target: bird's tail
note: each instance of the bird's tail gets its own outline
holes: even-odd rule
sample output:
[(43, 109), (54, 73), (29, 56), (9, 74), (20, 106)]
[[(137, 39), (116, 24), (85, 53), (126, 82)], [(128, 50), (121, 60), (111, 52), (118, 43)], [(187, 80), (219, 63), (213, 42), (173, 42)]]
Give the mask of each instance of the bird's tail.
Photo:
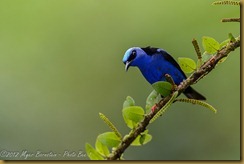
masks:
[(205, 100), (206, 100), (206, 98), (191, 87), (190, 86), (187, 88), (186, 89), (183, 93), (185, 94), (186, 98), (187, 97), (190, 99)]

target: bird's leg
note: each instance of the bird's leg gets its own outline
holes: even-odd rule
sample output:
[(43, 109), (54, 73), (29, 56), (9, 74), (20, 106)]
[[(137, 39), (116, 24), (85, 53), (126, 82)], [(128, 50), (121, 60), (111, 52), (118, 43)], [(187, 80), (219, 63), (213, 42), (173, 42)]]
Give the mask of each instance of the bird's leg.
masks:
[[(158, 107), (159, 106), (157, 102), (156, 104), (151, 107), (151, 111), (154, 112)], [(164, 98), (161, 94), (162, 101)]]
[[(156, 105), (152, 106), (151, 111), (154, 112), (156, 112), (154, 111), (158, 108), (158, 104), (154, 104)], [(162, 116), (162, 115), (163, 114), (159, 115)]]
[(151, 111), (154, 112), (157, 107), (157, 104), (156, 104), (152, 106)]
[[(168, 74), (163, 75), (165, 76), (166, 81), (168, 81), (172, 86), (171, 93), (172, 93), (176, 90), (177, 86), (174, 81), (172, 77)], [(158, 108), (158, 104), (156, 104), (152, 106), (151, 111), (154, 112), (156, 112), (154, 111)], [(162, 99), (164, 99), (164, 98), (161, 94)]]
[(172, 90), (171, 91), (172, 93), (176, 90), (177, 86), (174, 81), (173, 79), (169, 74), (165, 74), (165, 78), (167, 82), (168, 81), (172, 86)]

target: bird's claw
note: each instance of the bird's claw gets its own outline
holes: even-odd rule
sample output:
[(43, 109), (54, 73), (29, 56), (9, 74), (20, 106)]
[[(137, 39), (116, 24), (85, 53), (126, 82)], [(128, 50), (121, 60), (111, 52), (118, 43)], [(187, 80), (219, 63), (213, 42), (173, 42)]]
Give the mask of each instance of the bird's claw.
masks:
[(156, 110), (157, 106), (156, 104), (152, 106), (151, 111), (154, 112)]

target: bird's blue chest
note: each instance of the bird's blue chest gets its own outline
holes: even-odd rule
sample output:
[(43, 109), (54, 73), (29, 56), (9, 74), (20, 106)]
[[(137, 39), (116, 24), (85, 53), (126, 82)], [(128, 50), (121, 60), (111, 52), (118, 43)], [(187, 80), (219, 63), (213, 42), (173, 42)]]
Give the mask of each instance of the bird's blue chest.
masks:
[(185, 79), (185, 75), (176, 67), (171, 63), (163, 58), (156, 58), (156, 57), (148, 60), (148, 62), (141, 66), (139, 66), (140, 71), (149, 83), (152, 84), (159, 81), (165, 81), (165, 74), (169, 74), (177, 85)]

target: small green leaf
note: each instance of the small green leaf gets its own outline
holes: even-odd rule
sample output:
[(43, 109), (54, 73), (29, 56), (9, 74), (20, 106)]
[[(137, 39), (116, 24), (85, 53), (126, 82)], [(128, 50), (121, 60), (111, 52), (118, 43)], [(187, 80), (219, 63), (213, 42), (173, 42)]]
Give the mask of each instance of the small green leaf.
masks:
[(233, 33), (229, 33), (228, 35), (230, 40), (230, 42), (235, 42), (236, 40), (232, 34)]
[(89, 143), (86, 143), (85, 147), (86, 151), (86, 152), (88, 156), (91, 160), (104, 160), (104, 159), (101, 154), (96, 151)]
[(141, 133), (141, 135), (137, 136), (137, 138), (133, 141), (131, 145), (134, 146), (139, 146), (144, 145), (149, 142), (151, 141), (152, 137), (150, 134), (146, 134), (148, 133), (148, 130), (144, 131), (146, 132)]
[(146, 136), (147, 134), (143, 134), (141, 135), (140, 136), (140, 137), (139, 141), (142, 146), (144, 142), (146, 138)]
[(228, 39), (226, 40), (221, 43), (220, 44), (220, 48), (222, 48), (227, 45), (230, 41), (230, 39)]
[(100, 134), (97, 138), (98, 141), (102, 143), (102, 144), (107, 146), (110, 147), (117, 147), (121, 141), (121, 139), (113, 132), (107, 132)]
[(158, 81), (160, 82), (153, 83), (152, 86), (155, 90), (155, 91), (165, 97), (169, 95), (170, 94), (172, 89), (172, 85), (168, 82), (164, 81)]
[(161, 96), (158, 92), (157, 93), (154, 89), (149, 95), (146, 100), (146, 104), (145, 109), (146, 107), (146, 113), (149, 113), (150, 112), (152, 107), (157, 103), (160, 101), (161, 97)]
[(207, 53), (212, 54), (216, 53), (220, 48), (220, 46), (219, 42), (217, 42), (214, 38), (208, 37), (207, 38), (206, 36), (202, 38), (202, 44), (204, 49)]
[(135, 106), (135, 102), (133, 98), (129, 96), (127, 96), (126, 99), (123, 104), (123, 108), (125, 108), (131, 106)]
[(95, 146), (97, 151), (102, 155), (106, 157), (108, 156), (110, 152), (109, 151), (108, 147), (100, 142), (99, 140), (96, 140), (96, 142)]
[(202, 56), (203, 63), (204, 62), (205, 62), (210, 59), (213, 55), (209, 54), (205, 51)]
[(123, 116), (123, 117), (128, 127), (132, 129), (144, 118), (144, 112), (143, 108), (142, 108), (139, 106), (133, 106), (125, 108), (122, 110)]
[(189, 58), (180, 58), (182, 57), (178, 58), (178, 61), (181, 68), (185, 73), (191, 73), (196, 70), (196, 62), (193, 60)]
[(144, 145), (149, 142), (151, 141), (152, 137), (150, 134), (143, 134), (141, 135), (140, 135), (133, 141), (131, 145), (134, 146), (139, 146)]
[(137, 123), (134, 122), (124, 117), (123, 117), (126, 124), (130, 129), (132, 129), (136, 127)]

